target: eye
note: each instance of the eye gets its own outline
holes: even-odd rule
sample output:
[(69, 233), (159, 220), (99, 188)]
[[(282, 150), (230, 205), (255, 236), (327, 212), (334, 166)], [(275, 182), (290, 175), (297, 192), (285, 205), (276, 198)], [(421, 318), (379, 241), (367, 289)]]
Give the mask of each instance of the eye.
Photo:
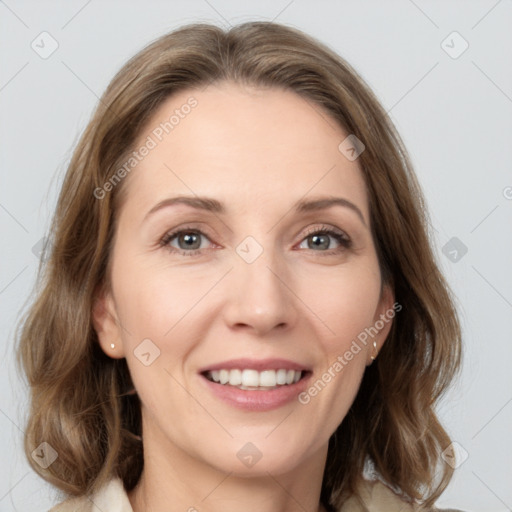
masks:
[[(299, 246), (300, 249), (308, 249), (326, 255), (337, 254), (351, 247), (352, 243), (350, 239), (343, 231), (331, 227), (324, 226), (312, 228), (308, 231)], [(197, 228), (187, 227), (183, 227), (165, 234), (159, 244), (172, 252), (190, 256), (199, 255), (203, 250), (208, 248), (208, 243), (212, 243), (206, 234)]]
[(201, 250), (206, 248), (203, 243), (203, 239), (209, 240), (207, 236), (201, 231), (197, 229), (185, 228), (181, 228), (181, 229), (168, 233), (161, 239), (161, 245), (166, 247), (173, 252), (177, 252), (184, 255), (194, 255), (200, 252)]
[[(310, 230), (299, 246), (299, 248), (304, 248), (323, 253), (326, 255), (338, 253), (350, 247), (352, 243), (349, 237), (345, 233), (340, 230), (323, 226), (320, 228), (317, 227)], [(307, 246), (303, 247), (305, 243)]]

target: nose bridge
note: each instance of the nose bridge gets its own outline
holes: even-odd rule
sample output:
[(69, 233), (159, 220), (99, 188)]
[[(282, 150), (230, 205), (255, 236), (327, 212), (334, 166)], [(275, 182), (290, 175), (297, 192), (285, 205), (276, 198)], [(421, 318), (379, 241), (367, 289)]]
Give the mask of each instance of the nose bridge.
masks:
[(229, 299), (227, 306), (227, 320), (232, 325), (246, 325), (261, 333), (267, 332), (276, 326), (282, 327), (291, 325), (295, 320), (295, 305), (293, 301), (293, 294), (286, 288), (287, 276), (286, 268), (279, 254), (271, 244), (271, 237), (267, 237), (265, 246), (252, 237), (247, 237), (237, 246), (230, 286)]

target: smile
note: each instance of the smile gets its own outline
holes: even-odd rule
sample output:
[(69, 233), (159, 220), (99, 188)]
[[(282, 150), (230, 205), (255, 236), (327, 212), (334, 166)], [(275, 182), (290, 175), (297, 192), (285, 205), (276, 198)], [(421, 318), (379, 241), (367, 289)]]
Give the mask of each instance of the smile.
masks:
[(282, 386), (289, 386), (299, 381), (305, 372), (298, 370), (288, 369), (268, 370), (258, 371), (254, 369), (222, 369), (204, 372), (204, 374), (207, 379), (213, 382), (231, 386), (244, 390), (258, 390), (262, 391), (276, 388)]
[(243, 358), (214, 363), (198, 370), (202, 383), (208, 393), (228, 405), (245, 411), (260, 412), (276, 409), (292, 403), (297, 403), (297, 397), (307, 386), (313, 375), (312, 369), (307, 364), (286, 359), (269, 358), (260, 360)]

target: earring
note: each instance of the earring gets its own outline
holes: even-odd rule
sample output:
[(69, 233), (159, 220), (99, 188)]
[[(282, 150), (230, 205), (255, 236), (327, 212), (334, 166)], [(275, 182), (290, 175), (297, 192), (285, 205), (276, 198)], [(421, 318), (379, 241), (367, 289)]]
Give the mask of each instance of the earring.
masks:
[(113, 349), (115, 348), (115, 344), (111, 343), (110, 348)]
[(373, 362), (376, 358), (378, 354), (377, 344), (375, 340), (373, 342), (373, 350), (375, 352), (370, 355), (371, 359)]

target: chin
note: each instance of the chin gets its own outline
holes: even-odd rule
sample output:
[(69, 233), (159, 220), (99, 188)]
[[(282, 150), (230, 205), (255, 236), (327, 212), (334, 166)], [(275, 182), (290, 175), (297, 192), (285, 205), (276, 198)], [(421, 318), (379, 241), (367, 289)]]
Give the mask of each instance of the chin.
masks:
[(207, 455), (211, 465), (219, 470), (242, 478), (259, 477), (267, 477), (269, 473), (273, 475), (284, 474), (294, 470), (306, 459), (307, 455), (304, 451), (304, 444), (297, 446), (289, 443), (270, 441), (262, 435), (258, 437), (252, 437), (253, 441), (231, 440), (230, 446), (220, 447), (216, 450), (219, 455), (212, 460), (211, 452)]

